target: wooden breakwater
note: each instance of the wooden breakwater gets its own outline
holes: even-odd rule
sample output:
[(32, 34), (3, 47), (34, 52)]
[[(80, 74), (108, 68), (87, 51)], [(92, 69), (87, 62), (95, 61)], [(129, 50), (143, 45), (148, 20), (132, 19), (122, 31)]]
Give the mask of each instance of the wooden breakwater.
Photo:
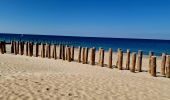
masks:
[[(10, 53), (16, 55), (24, 55), (32, 57), (38, 57), (47, 58), (51, 59), (52, 58), (56, 60), (59, 59), (65, 60), (69, 62), (76, 61), (80, 63), (85, 64), (97, 65), (103, 67), (113, 68), (117, 68), (120, 70), (131, 70), (129, 71), (134, 73), (139, 72), (143, 72), (142, 67), (143, 52), (140, 50), (139, 49), (138, 53), (134, 52), (130, 52), (129, 48), (126, 53), (127, 55), (125, 59), (126, 59), (126, 64), (127, 65), (123, 66), (123, 51), (119, 48), (117, 52), (117, 59), (114, 59), (113, 56), (113, 52), (112, 48), (110, 48), (106, 56), (105, 50), (103, 48), (99, 48), (98, 52), (97, 54), (96, 49), (95, 47), (91, 48), (78, 46), (78, 53), (76, 58), (74, 54), (75, 47), (73, 46), (64, 45), (62, 44), (58, 45), (46, 43), (47, 44), (41, 43), (26, 42), (16, 41), (12, 41), (10, 44)], [(165, 53), (162, 53), (161, 63), (160, 70), (160, 74), (165, 77), (170, 78), (170, 55), (166, 55)], [(151, 76), (156, 77), (158, 72), (157, 71), (157, 58), (154, 54), (154, 52), (149, 52), (148, 63), (148, 72)], [(0, 54), (2, 54), (6, 53), (6, 45), (5, 41), (1, 41), (0, 44)], [(58, 53), (56, 47), (59, 47), (59, 51)], [(105, 60), (103, 59), (108, 59), (108, 62), (104, 62)], [(117, 62), (114, 64), (113, 65), (113, 60)], [(96, 58), (98, 57), (98, 62), (96, 62)]]

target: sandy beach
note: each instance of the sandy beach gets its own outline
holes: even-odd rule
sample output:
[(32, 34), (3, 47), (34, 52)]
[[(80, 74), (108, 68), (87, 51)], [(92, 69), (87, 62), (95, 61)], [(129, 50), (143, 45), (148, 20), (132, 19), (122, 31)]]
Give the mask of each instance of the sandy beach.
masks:
[[(128, 70), (119, 70), (116, 68), (111, 69), (106, 67), (101, 67), (97, 65), (93, 66), (89, 64), (84, 64), (76, 62), (77, 58), (77, 50), (75, 50), (75, 61), (72, 62), (64, 61), (60, 59), (55, 60), (46, 58), (22, 56), (21, 55), (5, 54), (0, 54), (0, 100), (170, 100), (170, 94), (169, 96), (170, 91), (169, 86), (170, 88), (170, 79), (164, 77), (159, 74), (161, 58), (157, 56), (157, 73), (158, 71), (157, 77), (153, 77), (147, 72), (148, 64), (148, 56), (143, 56), (143, 64), (142, 66), (143, 72), (139, 72), (133, 73)], [(115, 65), (117, 57), (116, 52), (113, 55), (113, 64)], [(108, 54), (106, 51), (105, 56), (105, 64), (108, 64)], [(126, 55), (124, 54), (123, 66), (125, 67)], [(11, 48), (7, 45), (7, 52), (8, 54)], [(96, 63), (98, 60), (98, 54), (96, 51)]]

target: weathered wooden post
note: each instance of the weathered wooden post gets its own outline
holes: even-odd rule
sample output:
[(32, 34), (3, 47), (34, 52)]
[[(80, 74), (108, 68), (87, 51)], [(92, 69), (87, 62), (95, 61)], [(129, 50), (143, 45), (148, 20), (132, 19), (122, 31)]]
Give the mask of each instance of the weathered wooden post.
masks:
[(3, 45), (1, 41), (0, 43), (0, 51), (2, 55), (3, 53)]
[(68, 62), (71, 62), (71, 52), (70, 47), (67, 47), (67, 58)]
[(49, 48), (48, 50), (48, 44), (46, 42), (45, 53), (45, 57), (48, 57), (48, 52)]
[(36, 51), (35, 56), (38, 57), (39, 55), (39, 44), (37, 43), (35, 44), (36, 48)]
[(28, 46), (28, 55), (31, 56), (31, 43), (29, 41)]
[(54, 59), (57, 59), (57, 54), (56, 49), (56, 45), (54, 45), (53, 48), (53, 54), (52, 55)]
[(16, 44), (16, 55), (19, 54), (19, 41), (17, 41)]
[(62, 59), (62, 46), (63, 45), (59, 44), (59, 59)]
[(118, 59), (118, 69), (121, 70), (123, 69), (123, 52), (124, 51), (120, 50), (118, 52), (119, 57), (118, 55), (119, 58)]
[(34, 44), (35, 43), (31, 42), (31, 56), (33, 56), (33, 50)]
[(164, 53), (162, 53), (162, 57), (161, 68), (161, 73), (160, 71), (161, 75), (165, 75), (165, 71), (166, 59), (166, 54)]
[(15, 40), (14, 45), (14, 54), (17, 55), (17, 42)]
[(65, 47), (66, 46), (62, 45), (62, 60), (65, 60)]
[(71, 60), (74, 61), (74, 46), (72, 46), (71, 49)]
[(83, 46), (82, 51), (82, 63), (85, 64), (85, 48)]
[(22, 55), (24, 55), (24, 46), (25, 42), (23, 40), (22, 44), (22, 48), (21, 49)]
[(86, 47), (85, 50), (85, 64), (89, 63), (88, 62), (88, 47)]
[(109, 55), (109, 60), (108, 67), (111, 68), (112, 68), (112, 48), (109, 48), (108, 57)]
[(166, 60), (166, 77), (169, 78), (170, 78), (170, 55), (167, 55)]
[(41, 45), (41, 57), (44, 58), (45, 56), (45, 44), (43, 42)]
[(6, 43), (7, 42), (3, 41), (3, 52), (6, 53)]
[(104, 49), (100, 49), (101, 51), (100, 65), (102, 67), (104, 67)]
[(4, 51), (6, 54), (6, 42), (4, 42)]
[(127, 49), (127, 53), (126, 64), (126, 70), (129, 70), (130, 66), (130, 51), (131, 50)]
[(142, 72), (142, 60), (143, 52), (140, 50), (139, 49), (138, 54), (137, 67), (137, 71)]
[(19, 49), (20, 55), (23, 55), (23, 50), (24, 52), (23, 48), (24, 50), (24, 42), (20, 42), (20, 51)]
[(68, 55), (67, 50), (68, 46), (66, 44), (65, 49), (65, 53), (64, 51), (65, 55), (65, 59), (66, 61), (68, 57), (66, 56), (68, 56), (67, 53)]
[(155, 77), (156, 77), (156, 56), (151, 56), (151, 75)]
[(31, 41), (29, 44), (29, 56), (32, 57), (33, 55), (33, 43)]
[(26, 56), (28, 56), (28, 51), (29, 47), (28, 46), (28, 42), (26, 42)]
[(51, 56), (51, 44), (48, 44), (48, 57), (50, 60)]
[(0, 52), (2, 55), (2, 43), (0, 41)]
[(132, 61), (130, 70), (131, 72), (135, 72), (136, 60), (136, 53), (132, 53)]
[(19, 45), (20, 45), (19, 48), (19, 54), (22, 55), (22, 49), (21, 51), (22, 47), (22, 42), (20, 40)]
[(154, 54), (154, 52), (150, 51), (149, 54), (149, 61), (148, 72), (151, 73), (151, 56), (155, 55)]
[(81, 60), (81, 47), (79, 45), (78, 52), (78, 61), (80, 64)]
[(91, 65), (95, 65), (95, 53), (96, 49), (94, 47), (92, 48), (91, 49), (91, 63), (90, 61)]
[(40, 48), (41, 52), (40, 50), (40, 55), (42, 58), (43, 54), (43, 44), (42, 42)]
[(119, 56), (119, 51), (122, 49), (118, 48), (117, 51), (117, 59), (115, 68), (118, 68)]
[(14, 53), (14, 41), (11, 41), (11, 53)]
[(5, 47), (6, 43), (3, 41), (1, 41), (0, 44), (1, 54), (7, 53), (6, 52), (6, 45)]
[(98, 65), (100, 65), (101, 59), (101, 48), (102, 50), (101, 46), (98, 51), (98, 56), (99, 54), (98, 59), (99, 57), (98, 61)]
[(14, 45), (14, 54), (17, 55), (17, 44), (15, 40)]

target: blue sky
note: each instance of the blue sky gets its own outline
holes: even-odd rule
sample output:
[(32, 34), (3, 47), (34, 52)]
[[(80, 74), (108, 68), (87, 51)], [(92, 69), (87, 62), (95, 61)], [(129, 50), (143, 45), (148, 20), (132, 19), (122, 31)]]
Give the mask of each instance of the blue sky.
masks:
[(0, 0), (0, 32), (12, 33), (35, 34), (47, 34), (58, 35), (83, 36), (104, 37), (112, 37), (135, 38), (147, 38), (166, 39), (170, 39), (170, 0)]

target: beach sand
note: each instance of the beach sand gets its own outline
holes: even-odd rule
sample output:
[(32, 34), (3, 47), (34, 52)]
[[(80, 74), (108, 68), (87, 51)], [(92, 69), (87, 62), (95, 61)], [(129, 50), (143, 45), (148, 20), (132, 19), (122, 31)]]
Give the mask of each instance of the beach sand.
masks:
[[(30, 57), (18, 55), (9, 54), (0, 54), (0, 100), (170, 100), (170, 79), (163, 77), (159, 74), (161, 58), (159, 56), (157, 59), (157, 65), (158, 77), (153, 77), (147, 72), (148, 64), (148, 56), (143, 56), (143, 64), (142, 66), (143, 72), (139, 72), (133, 73), (128, 70), (119, 70), (116, 68), (111, 69), (106, 67), (101, 67), (97, 65), (93, 66), (89, 64), (85, 64), (79, 63), (75, 61), (71, 62), (65, 61), (58, 59), (57, 60), (45, 58), (35, 57)], [(113, 64), (115, 65), (117, 57), (116, 52), (113, 55)], [(108, 62), (108, 55), (109, 54), (105, 53), (105, 64), (109, 63)], [(126, 54), (124, 54), (124, 62), (123, 66), (125, 67)], [(77, 60), (77, 50), (75, 50), (75, 60)], [(98, 55), (96, 52), (96, 63), (98, 60)], [(7, 46), (8, 53), (9, 53), (9, 46)]]

